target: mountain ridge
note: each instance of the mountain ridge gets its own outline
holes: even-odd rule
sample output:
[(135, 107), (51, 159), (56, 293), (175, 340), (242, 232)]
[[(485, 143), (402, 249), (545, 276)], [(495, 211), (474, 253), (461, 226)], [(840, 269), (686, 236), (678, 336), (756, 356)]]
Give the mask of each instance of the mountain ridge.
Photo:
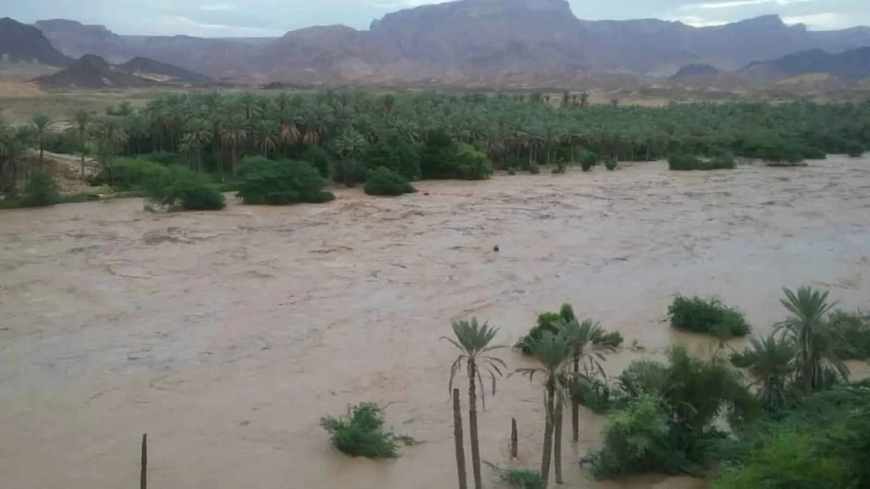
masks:
[(237, 39), (209, 39), (186, 36), (119, 36), (101, 26), (87, 26), (69, 21), (42, 21), (37, 23), (58, 49), (68, 55), (80, 55), (83, 48), (119, 63), (139, 55), (221, 79), (317, 83), (364, 83), (436, 81), (447, 83), (468, 83), (512, 77), (569, 76), (585, 74), (628, 74), (666, 78), (688, 64), (707, 64), (721, 71), (735, 71), (754, 61), (768, 61), (796, 51), (819, 49), (834, 52), (870, 45), (870, 28), (853, 28), (840, 31), (809, 31), (804, 24), (788, 25), (777, 15), (767, 15), (720, 26), (694, 27), (680, 22), (651, 19), (620, 21), (594, 21), (577, 19), (565, 0), (459, 0), (453, 2), (420, 6), (388, 13), (363, 30), (340, 25), (311, 27), (293, 30), (278, 38), (244, 42)]

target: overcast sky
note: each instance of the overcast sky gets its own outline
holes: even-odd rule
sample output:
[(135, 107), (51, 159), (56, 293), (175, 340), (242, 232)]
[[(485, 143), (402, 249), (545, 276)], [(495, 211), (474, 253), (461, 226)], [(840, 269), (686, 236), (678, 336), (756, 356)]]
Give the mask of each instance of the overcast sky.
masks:
[[(0, 0), (0, 17), (9, 16), (23, 22), (33, 22), (40, 19), (65, 18), (91, 24), (103, 24), (119, 34), (182, 34), (211, 37), (232, 36), (279, 36), (289, 30), (314, 25), (343, 24), (366, 29), (373, 20), (395, 10), (430, 3), (441, 3), (436, 0), (36, 0)], [(569, 0), (574, 14), (583, 19), (610, 19), (657, 18), (682, 21), (694, 25), (714, 25), (766, 14), (780, 14), (787, 23), (805, 23), (812, 29), (836, 29), (860, 25), (870, 25), (870, 0), (630, 0), (612, 1), (590, 0)]]

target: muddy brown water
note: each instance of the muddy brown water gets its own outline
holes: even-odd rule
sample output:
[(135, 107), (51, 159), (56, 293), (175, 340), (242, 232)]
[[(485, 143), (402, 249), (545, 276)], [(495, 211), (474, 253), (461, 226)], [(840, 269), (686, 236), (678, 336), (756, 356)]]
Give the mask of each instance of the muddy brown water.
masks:
[[(139, 199), (86, 203), (0, 213), (0, 472), (4, 487), (91, 489), (130, 487), (137, 481), (139, 436), (149, 433), (151, 486), (163, 488), (448, 488), (456, 485), (448, 372), (455, 351), (438, 337), (450, 334), (450, 320), (476, 316), (500, 327), (499, 343), (511, 344), (532, 325), (536, 314), (570, 301), (581, 316), (596, 318), (645, 351), (625, 349), (604, 363), (612, 375), (639, 357), (660, 355), (672, 342), (686, 342), (701, 354), (713, 347), (707, 339), (674, 333), (664, 320), (667, 305), (676, 292), (718, 296), (745, 311), (757, 333), (765, 334), (784, 313), (778, 302), (782, 286), (812, 285), (827, 288), (846, 307), (870, 306), (870, 160), (832, 157), (806, 168), (742, 167), (732, 172), (672, 173), (661, 162), (627, 166), (616, 172), (595, 171), (591, 174), (500, 176), (486, 182), (423, 182), (417, 194), (394, 199), (367, 198), (360, 190), (341, 190), (332, 204), (281, 208), (249, 207), (232, 203), (224, 212), (157, 215), (144, 212)], [(513, 465), (537, 467), (543, 424), (542, 388), (519, 376), (503, 380), (480, 416), (483, 459), (506, 466), (511, 416), (518, 419), (520, 459)], [(317, 419), (365, 399), (383, 404), (392, 429), (422, 442), (388, 463), (348, 458), (331, 449)], [(597, 484), (573, 461), (599, 445), (602, 418), (584, 412), (580, 444), (565, 447), (566, 487), (704, 487), (690, 478), (649, 477)], [(511, 369), (526, 364), (516, 353), (501, 352)]]

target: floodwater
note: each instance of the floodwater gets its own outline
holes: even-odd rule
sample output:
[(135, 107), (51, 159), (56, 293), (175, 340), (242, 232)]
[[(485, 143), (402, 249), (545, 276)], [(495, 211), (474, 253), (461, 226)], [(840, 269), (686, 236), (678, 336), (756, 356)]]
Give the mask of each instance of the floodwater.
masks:
[[(439, 337), (450, 334), (450, 320), (475, 316), (501, 328), (497, 341), (510, 345), (531, 326), (537, 313), (570, 301), (580, 316), (594, 318), (625, 335), (627, 347), (604, 364), (611, 375), (643, 355), (656, 356), (677, 340), (702, 353), (712, 348), (708, 339), (675, 334), (664, 320), (667, 305), (675, 293), (715, 295), (745, 311), (758, 333), (767, 333), (784, 312), (778, 301), (783, 286), (823, 286), (846, 307), (868, 306), (870, 287), (870, 161), (832, 157), (805, 168), (742, 167), (730, 172), (673, 173), (661, 163), (630, 165), (614, 173), (597, 169), (591, 174), (500, 176), (486, 182), (423, 182), (417, 194), (394, 199), (370, 198), (358, 190), (342, 190), (332, 204), (273, 208), (231, 205), (223, 212), (158, 215), (144, 212), (138, 198), (0, 213), (0, 476), (3, 487), (89, 489), (132, 487), (137, 482), (140, 436), (149, 433), (149, 483), (163, 489), (313, 488), (438, 489), (456, 487), (448, 372), (455, 351)], [(542, 388), (519, 376), (503, 380), (479, 417), (484, 460), (506, 466), (511, 416), (519, 421), (519, 466), (538, 466), (543, 423)], [(392, 429), (422, 441), (388, 463), (348, 458), (332, 450), (317, 420), (363, 400), (383, 404)], [(580, 444), (565, 443), (566, 487), (695, 488), (704, 484), (687, 478), (645, 478), (596, 485), (574, 462), (599, 444), (602, 418), (584, 412)], [(506, 349), (501, 354), (512, 369), (526, 363)]]

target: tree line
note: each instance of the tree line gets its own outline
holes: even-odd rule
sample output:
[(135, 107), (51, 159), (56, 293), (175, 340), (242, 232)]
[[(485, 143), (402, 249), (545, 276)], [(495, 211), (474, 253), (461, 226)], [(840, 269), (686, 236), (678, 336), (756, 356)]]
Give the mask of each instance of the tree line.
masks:
[[(613, 160), (654, 160), (678, 153), (713, 157), (725, 151), (740, 156), (777, 160), (821, 158), (830, 153), (859, 154), (870, 145), (870, 102), (820, 104), (803, 101), (785, 103), (745, 102), (672, 104), (658, 109), (630, 106), (589, 106), (568, 95), (560, 104), (548, 104), (547, 97), (475, 94), (455, 95), (427, 92), (373, 93), (358, 91), (324, 91), (312, 93), (204, 93), (170, 94), (152, 100), (139, 110), (124, 102), (101, 117), (81, 110), (62, 122), (39, 115), (29, 124), (15, 127), (0, 123), (0, 187), (6, 189), (33, 169), (21, 166), (25, 152), (37, 152), (37, 169), (44, 150), (77, 154), (92, 157), (108, 169), (116, 157), (175, 152), (193, 171), (217, 174), (222, 179), (232, 179), (244, 157), (257, 156), (278, 160), (303, 160), (317, 167), (324, 177), (350, 184), (363, 181), (368, 170), (383, 166), (411, 180), (423, 178), (463, 178), (462, 173), (439, 157), (456, 157), (462, 148), (482, 153), (495, 169), (528, 170), (539, 165), (581, 161), (586, 153)], [(457, 147), (451, 154), (425, 153), (426, 141), (443, 146), (446, 139)]]

